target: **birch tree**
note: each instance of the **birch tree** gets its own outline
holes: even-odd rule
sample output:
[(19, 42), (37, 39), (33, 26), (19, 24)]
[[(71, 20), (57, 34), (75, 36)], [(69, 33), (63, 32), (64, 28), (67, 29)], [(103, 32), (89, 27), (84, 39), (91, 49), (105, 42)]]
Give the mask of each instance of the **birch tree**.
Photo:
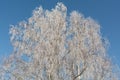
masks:
[(101, 36), (100, 27), (100, 26), (96, 21), (89, 17), (85, 18), (82, 14), (76, 11), (71, 12), (68, 16), (67, 9), (65, 5), (61, 3), (56, 3), (58, 4), (54, 8), (50, 10), (46, 10), (41, 7), (36, 8), (33, 12), (33, 14), (27, 21), (23, 21), (21, 22), (17, 25), (12, 25), (10, 29), (10, 39), (14, 49), (13, 53), (12, 53), (8, 59), (6, 59), (0, 69), (0, 80), (118, 80), (116, 72), (113, 71), (113, 66), (109, 57), (108, 56), (106, 48), (107, 46), (107, 41)]

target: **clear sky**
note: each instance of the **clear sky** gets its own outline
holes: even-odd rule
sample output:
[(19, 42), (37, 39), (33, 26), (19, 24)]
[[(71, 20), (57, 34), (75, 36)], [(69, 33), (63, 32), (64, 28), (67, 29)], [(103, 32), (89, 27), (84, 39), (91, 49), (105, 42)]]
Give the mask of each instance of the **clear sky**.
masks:
[(110, 46), (108, 50), (108, 53), (115, 63), (117, 63), (120, 67), (120, 0), (0, 0), (0, 58), (3, 56), (8, 56), (12, 51), (12, 47), (9, 39), (10, 37), (9, 33), (10, 25), (13, 24), (13, 25), (17, 24), (21, 21), (23, 20), (27, 20), (32, 14), (32, 10), (33, 10), (37, 7), (41, 5), (44, 9), (49, 9), (53, 8), (56, 4), (58, 2), (62, 2), (66, 5), (68, 9), (68, 13), (69, 13), (73, 10), (76, 10), (82, 13), (85, 17), (89, 17), (89, 16), (96, 20), (101, 26), (101, 28), (102, 36), (107, 38), (108, 40), (109, 38)]

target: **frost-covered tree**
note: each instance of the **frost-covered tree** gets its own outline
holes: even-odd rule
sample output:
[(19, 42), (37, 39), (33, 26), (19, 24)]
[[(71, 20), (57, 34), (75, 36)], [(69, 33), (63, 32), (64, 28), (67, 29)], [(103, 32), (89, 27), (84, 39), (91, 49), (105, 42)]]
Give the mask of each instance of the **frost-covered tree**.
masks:
[(116, 71), (114, 71), (113, 67), (110, 60), (107, 55), (106, 46), (107, 46), (107, 42), (101, 35), (100, 30), (100, 26), (97, 22), (90, 18), (86, 18), (81, 14), (75, 11), (71, 12), (69, 16), (67, 14), (67, 9), (62, 3), (58, 3), (54, 9), (49, 10), (45, 10), (41, 7), (39, 7), (33, 11), (33, 15), (27, 20), (29, 21), (23, 21), (19, 23), (20, 24), (14, 26), (12, 25), (10, 29), (11, 41), (12, 44), (14, 49), (13, 54), (11, 54), (9, 58), (5, 60), (3, 64), (0, 69), (0, 80), (118, 80), (117, 77)]

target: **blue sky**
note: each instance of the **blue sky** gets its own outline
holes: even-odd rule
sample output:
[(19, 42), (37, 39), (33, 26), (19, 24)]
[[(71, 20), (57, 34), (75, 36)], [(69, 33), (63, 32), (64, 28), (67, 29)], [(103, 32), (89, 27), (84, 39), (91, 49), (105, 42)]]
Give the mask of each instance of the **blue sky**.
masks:
[(120, 30), (120, 0), (0, 0), (0, 58), (3, 56), (8, 56), (12, 51), (12, 47), (9, 39), (10, 37), (9, 33), (10, 25), (12, 24), (14, 25), (19, 23), (20, 21), (25, 20), (31, 16), (32, 16), (32, 10), (33, 10), (37, 7), (41, 5), (44, 9), (49, 9), (53, 8), (56, 4), (58, 2), (62, 2), (66, 5), (68, 9), (68, 13), (69, 13), (73, 10), (76, 10), (82, 13), (85, 17), (89, 17), (89, 16), (96, 20), (101, 26), (101, 28), (102, 36), (107, 38), (108, 40), (109, 38), (110, 46), (108, 52), (108, 53), (113, 60), (113, 62), (118, 64), (120, 66)]

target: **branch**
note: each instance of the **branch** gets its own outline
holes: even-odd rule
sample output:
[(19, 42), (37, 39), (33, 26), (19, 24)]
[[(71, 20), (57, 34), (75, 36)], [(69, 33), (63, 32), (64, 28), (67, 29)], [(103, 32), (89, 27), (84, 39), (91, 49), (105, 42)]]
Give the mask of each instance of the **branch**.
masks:
[(79, 74), (72, 79), (74, 80), (83, 74), (84, 72), (87, 68), (87, 66), (85, 67), (84, 68), (80, 73), (81, 74)]
[(71, 50), (67, 50), (69, 51), (63, 56), (62, 60), (64, 60), (67, 54), (68, 55), (69, 54)]

